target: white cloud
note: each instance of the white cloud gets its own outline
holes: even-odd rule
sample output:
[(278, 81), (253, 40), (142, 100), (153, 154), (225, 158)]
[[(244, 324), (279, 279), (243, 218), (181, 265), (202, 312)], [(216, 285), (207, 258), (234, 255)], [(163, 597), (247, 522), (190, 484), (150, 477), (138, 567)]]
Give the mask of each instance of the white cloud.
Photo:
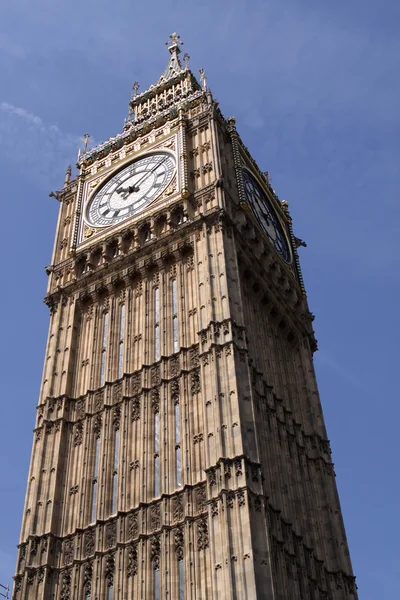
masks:
[(3, 100), (0, 104), (0, 134), (2, 141), (0, 152), (1, 159), (16, 164), (25, 177), (33, 179), (42, 186), (53, 187), (59, 187), (63, 179), (63, 172), (69, 163), (73, 163), (77, 155), (77, 150), (82, 143), (79, 137), (64, 132), (56, 125), (47, 123), (40, 117), (23, 108), (15, 106)]

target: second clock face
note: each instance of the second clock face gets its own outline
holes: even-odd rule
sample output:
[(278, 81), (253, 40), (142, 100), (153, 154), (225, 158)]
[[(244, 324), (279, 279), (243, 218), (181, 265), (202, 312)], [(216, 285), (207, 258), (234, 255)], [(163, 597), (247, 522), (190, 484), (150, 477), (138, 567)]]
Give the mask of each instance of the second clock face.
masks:
[(121, 169), (109, 178), (94, 195), (88, 204), (85, 215), (87, 222), (91, 225), (97, 227), (114, 225), (140, 212), (161, 193), (172, 180), (176, 166), (175, 159), (172, 154), (165, 152), (158, 152), (140, 158)]
[(282, 257), (287, 264), (291, 263), (291, 254), (288, 242), (282, 226), (266, 195), (263, 191), (261, 187), (252, 175), (244, 168), (243, 173), (244, 185), (246, 197), (260, 226), (276, 250)]

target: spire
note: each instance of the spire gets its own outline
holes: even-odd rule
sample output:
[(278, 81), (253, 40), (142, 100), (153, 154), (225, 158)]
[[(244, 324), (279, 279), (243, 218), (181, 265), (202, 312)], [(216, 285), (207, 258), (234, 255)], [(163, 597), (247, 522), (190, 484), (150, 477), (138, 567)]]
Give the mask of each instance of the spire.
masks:
[(70, 164), (67, 168), (65, 176), (64, 185), (63, 187), (67, 187), (70, 181), (71, 177), (72, 170)]
[(182, 67), (179, 57), (181, 50), (180, 46), (184, 43), (180, 40), (180, 36), (175, 33), (170, 35), (170, 40), (166, 44), (170, 53), (170, 57), (169, 62), (165, 70), (155, 85), (159, 85), (179, 75), (188, 69), (189, 56), (186, 53), (184, 57), (185, 63), (185, 67)]

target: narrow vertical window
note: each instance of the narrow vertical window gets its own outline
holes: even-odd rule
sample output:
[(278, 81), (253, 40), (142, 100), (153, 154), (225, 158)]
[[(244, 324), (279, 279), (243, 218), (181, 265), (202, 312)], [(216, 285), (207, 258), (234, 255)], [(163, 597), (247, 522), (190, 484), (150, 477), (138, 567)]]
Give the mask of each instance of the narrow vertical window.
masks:
[(120, 318), (120, 326), (119, 343), (119, 347), (118, 370), (118, 378), (122, 377), (123, 373), (123, 365), (124, 345), (124, 341), (125, 319), (125, 306), (124, 303), (121, 307)]
[(159, 497), (160, 491), (160, 458), (159, 454), (160, 450), (160, 429), (159, 412), (157, 411), (154, 416), (154, 495)]
[(156, 288), (154, 292), (155, 302), (155, 323), (154, 327), (155, 345), (155, 360), (159, 360), (160, 356), (160, 324), (159, 320), (160, 316), (159, 311), (159, 288)]
[(113, 587), (111, 584), (108, 588), (107, 600), (113, 600)]
[(177, 352), (179, 350), (178, 333), (178, 320), (177, 297), (177, 283), (175, 278), (172, 282), (172, 292), (173, 324), (173, 338), (174, 352)]
[(105, 375), (106, 353), (107, 342), (108, 324), (108, 320), (109, 316), (107, 312), (104, 315), (103, 334), (102, 341), (101, 358), (100, 381), (100, 386), (103, 386), (105, 382)]
[(184, 572), (183, 559), (178, 560), (178, 574), (179, 594), (179, 600), (184, 600)]
[(112, 482), (112, 505), (111, 514), (116, 513), (117, 509), (117, 499), (118, 477), (118, 471), (119, 449), (119, 444), (120, 432), (118, 428), (115, 432), (114, 460)]
[(156, 569), (154, 572), (154, 600), (160, 600), (160, 573), (159, 569)]
[(92, 483), (92, 499), (91, 518), (90, 522), (93, 523), (96, 521), (97, 497), (98, 489), (99, 460), (100, 454), (100, 437), (96, 437), (95, 450), (95, 456), (94, 471)]
[(181, 456), (181, 428), (180, 413), (180, 409), (179, 400), (175, 404), (175, 454), (176, 476), (176, 484), (179, 488), (182, 484), (182, 479)]

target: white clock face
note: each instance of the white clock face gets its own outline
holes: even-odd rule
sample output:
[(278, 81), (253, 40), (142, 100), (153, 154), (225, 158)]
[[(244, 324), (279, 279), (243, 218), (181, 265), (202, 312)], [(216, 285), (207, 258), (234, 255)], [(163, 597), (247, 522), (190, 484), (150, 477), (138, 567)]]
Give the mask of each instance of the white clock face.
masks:
[(141, 211), (161, 193), (171, 181), (175, 172), (176, 164), (174, 156), (167, 152), (157, 152), (143, 157), (129, 164), (110, 177), (92, 197), (87, 206), (85, 216), (88, 223), (93, 226), (100, 227), (113, 225), (135, 215)]

